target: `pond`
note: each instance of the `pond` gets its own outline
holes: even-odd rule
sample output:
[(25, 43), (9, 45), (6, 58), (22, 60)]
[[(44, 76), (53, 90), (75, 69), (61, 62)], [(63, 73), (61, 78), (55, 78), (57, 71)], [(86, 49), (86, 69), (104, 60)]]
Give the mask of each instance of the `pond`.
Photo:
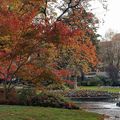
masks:
[(93, 112), (106, 115), (110, 117), (108, 118), (103, 119), (105, 120), (120, 120), (120, 107), (117, 107), (116, 105), (116, 101), (110, 102), (106, 101), (108, 102), (77, 102), (77, 103), (79, 106), (87, 111)]

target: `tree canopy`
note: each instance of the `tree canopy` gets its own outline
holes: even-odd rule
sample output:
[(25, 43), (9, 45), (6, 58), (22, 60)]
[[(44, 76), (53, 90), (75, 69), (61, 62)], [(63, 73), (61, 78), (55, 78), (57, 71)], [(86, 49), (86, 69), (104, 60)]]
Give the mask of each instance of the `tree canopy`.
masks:
[[(84, 6), (88, 1), (84, 0), (62, 0), (60, 6), (58, 1), (54, 0), (4, 0), (6, 1), (0, 0), (0, 5), (1, 3), (0, 10), (0, 78), (4, 80), (5, 91), (7, 91), (13, 88), (12, 81), (15, 78), (21, 78), (24, 80), (38, 81), (41, 75), (45, 69), (50, 71), (58, 77), (60, 77), (60, 74), (64, 74), (62, 70), (71, 71), (78, 71), (81, 69), (85, 72), (89, 70), (91, 67), (95, 67), (98, 62), (96, 52), (95, 42), (93, 39), (96, 34), (96, 24), (98, 24), (98, 20), (91, 12), (87, 12)], [(51, 5), (57, 5), (61, 13), (58, 17), (56, 14), (56, 8)]]

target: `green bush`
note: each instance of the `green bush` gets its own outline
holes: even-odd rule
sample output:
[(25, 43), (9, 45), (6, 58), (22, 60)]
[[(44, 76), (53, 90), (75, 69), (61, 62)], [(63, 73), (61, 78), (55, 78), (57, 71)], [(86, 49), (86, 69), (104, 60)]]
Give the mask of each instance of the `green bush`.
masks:
[(104, 86), (111, 86), (112, 84), (112, 80), (109, 79), (103, 76), (97, 76), (103, 83)]
[(34, 95), (35, 97), (35, 93), (36, 94), (34, 90), (28, 87), (26, 88), (24, 88), (18, 92), (17, 96), (19, 100), (19, 104), (24, 105), (30, 105), (31, 104), (31, 100)]
[(83, 86), (87, 86), (88, 84), (87, 85), (88, 81), (89, 80), (85, 80), (81, 82), (82, 87)]
[(103, 84), (103, 82), (99, 80), (97, 80), (93, 79), (89, 81), (87, 85), (90, 86), (102, 86)]
[(92, 78), (91, 78), (85, 81), (82, 81), (82, 85), (85, 86), (83, 85), (88, 86), (100, 86), (104, 85), (103, 81), (97, 76)]

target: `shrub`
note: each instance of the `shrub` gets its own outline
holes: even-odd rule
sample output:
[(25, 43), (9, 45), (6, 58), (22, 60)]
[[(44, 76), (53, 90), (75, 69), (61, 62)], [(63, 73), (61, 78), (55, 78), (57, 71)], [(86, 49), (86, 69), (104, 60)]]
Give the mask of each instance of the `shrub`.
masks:
[(31, 100), (34, 95), (35, 97), (36, 92), (35, 94), (35, 90), (32, 89), (28, 87), (29, 88), (24, 88), (18, 92), (17, 96), (19, 100), (19, 104), (24, 105), (30, 105), (31, 104)]
[(91, 79), (88, 83), (87, 85), (90, 86), (102, 86), (103, 84), (103, 82), (99, 80)]
[(32, 98), (32, 102), (31, 100), (32, 105), (37, 106), (52, 107), (62, 108), (71, 109), (79, 109), (79, 107), (74, 104), (75, 103), (69, 102), (62, 97), (58, 95), (54, 94), (50, 93), (52, 94), (48, 93), (41, 93), (41, 94), (36, 96)]
[(97, 76), (96, 76), (92, 78), (90, 78), (87, 80), (82, 82), (82, 85), (89, 86), (102, 86), (104, 84), (102, 80)]
[(111, 86), (112, 84), (112, 80), (109, 79), (103, 76), (97, 76), (103, 83), (104, 86)]
[(5, 99), (4, 93), (4, 89), (2, 88), (0, 88), (0, 97), (1, 95), (0, 100), (0, 104), (7, 104), (14, 105), (18, 104), (18, 102), (17, 93), (15, 89), (13, 89), (9, 92), (8, 97), (8, 99)]
[[(57, 93), (49, 92), (51, 93), (45, 92), (41, 92), (40, 94), (36, 94), (35, 90), (30, 88), (23, 88), (23, 89), (17, 92), (13, 90), (11, 93), (11, 97), (8, 99), (7, 100), (2, 97), (0, 99), (0, 104), (18, 105), (28, 105), (35, 106), (50, 107), (62, 108), (71, 109), (78, 109), (80, 108), (73, 103), (74, 102), (69, 101), (59, 94), (59, 96)], [(3, 92), (1, 89), (0, 94), (2, 96), (3, 96)]]
[(48, 88), (46, 89), (51, 90), (64, 90), (65, 89), (64, 85), (56, 84), (52, 84), (46, 87)]
[(85, 80), (81, 82), (82, 87), (83, 86), (87, 86), (88, 85), (88, 81), (86, 80)]

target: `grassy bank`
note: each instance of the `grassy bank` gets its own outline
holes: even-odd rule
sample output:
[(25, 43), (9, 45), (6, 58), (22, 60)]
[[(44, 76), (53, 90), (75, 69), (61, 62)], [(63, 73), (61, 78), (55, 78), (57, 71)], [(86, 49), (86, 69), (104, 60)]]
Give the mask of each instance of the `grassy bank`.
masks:
[(100, 120), (101, 116), (97, 114), (93, 113), (89, 113), (82, 110), (71, 110), (61, 109), (51, 108), (35, 107), (16, 106), (9, 106), (1, 105), (0, 108), (0, 120)]
[(120, 92), (120, 88), (110, 87), (104, 87), (90, 86), (81, 86), (80, 89), (83, 90), (90, 90), (103, 91), (113, 92), (116, 93)]

